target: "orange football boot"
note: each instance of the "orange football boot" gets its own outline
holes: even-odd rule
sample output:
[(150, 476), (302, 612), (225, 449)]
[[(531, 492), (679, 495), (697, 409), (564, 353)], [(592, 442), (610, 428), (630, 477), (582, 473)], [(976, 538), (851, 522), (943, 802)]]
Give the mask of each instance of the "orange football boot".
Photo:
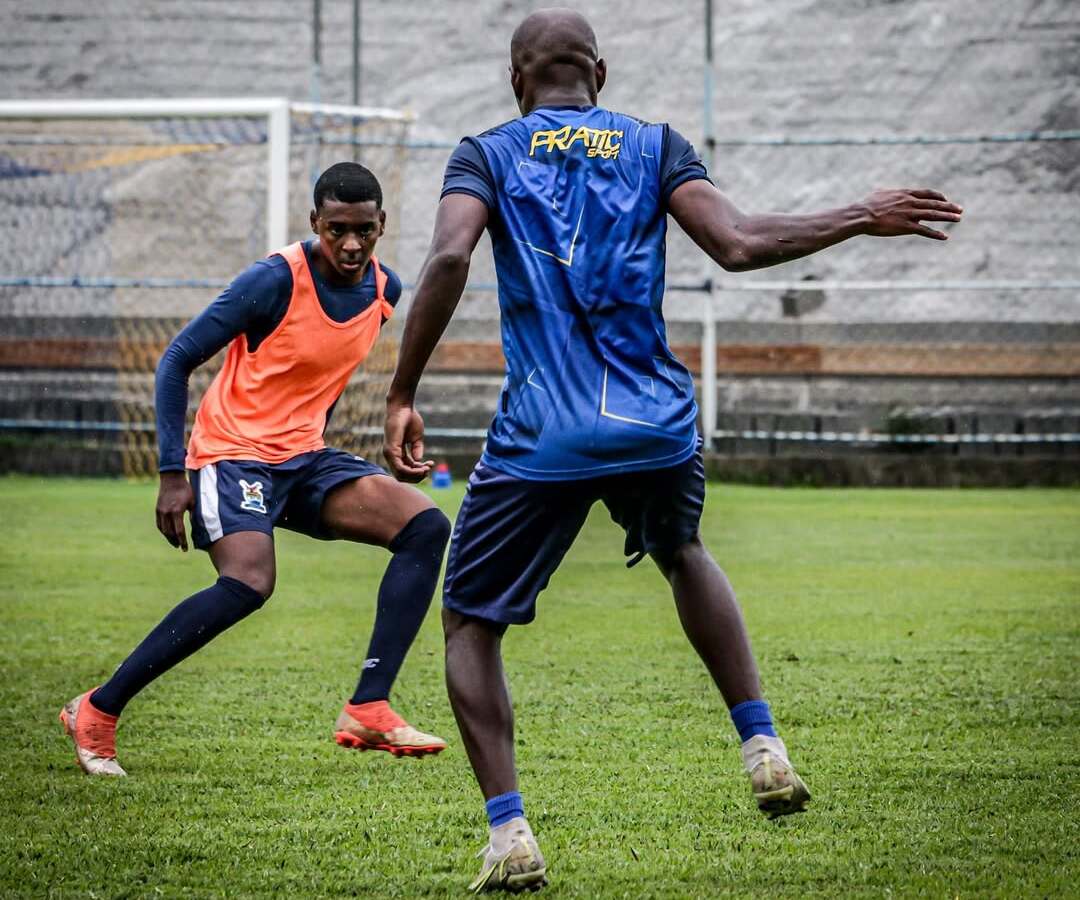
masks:
[(447, 747), (446, 742), (441, 738), (418, 731), (403, 720), (389, 705), (386, 700), (358, 704), (346, 703), (336, 723), (334, 736), (338, 744), (351, 749), (388, 751), (396, 757), (405, 756), (420, 756), (439, 753)]
[(115, 735), (118, 717), (107, 714), (94, 707), (89, 700), (92, 690), (72, 699), (60, 710), (59, 719), (74, 744), (78, 763), (87, 775), (123, 776), (127, 774), (116, 760)]

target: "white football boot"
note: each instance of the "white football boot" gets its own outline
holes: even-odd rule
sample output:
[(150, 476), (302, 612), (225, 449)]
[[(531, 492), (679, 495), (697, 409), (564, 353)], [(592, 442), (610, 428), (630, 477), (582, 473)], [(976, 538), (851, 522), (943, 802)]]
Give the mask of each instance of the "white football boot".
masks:
[(478, 853), (483, 859), (481, 872), (468, 888), (475, 893), (499, 890), (515, 892), (524, 890), (537, 891), (547, 884), (545, 862), (527, 820), (523, 817), (517, 817), (490, 830), (489, 844)]
[(788, 760), (786, 749), (780, 738), (762, 735), (756, 735), (741, 745), (743, 760), (751, 781), (752, 792), (762, 812), (770, 818), (805, 811), (805, 805), (811, 799), (809, 791)]

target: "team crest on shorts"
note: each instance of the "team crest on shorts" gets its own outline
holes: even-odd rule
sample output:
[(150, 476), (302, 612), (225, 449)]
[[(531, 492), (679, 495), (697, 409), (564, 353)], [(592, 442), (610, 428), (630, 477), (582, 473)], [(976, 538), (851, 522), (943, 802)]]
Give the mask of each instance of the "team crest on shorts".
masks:
[(241, 479), (239, 482), (242, 492), (243, 498), (241, 505), (241, 509), (254, 511), (261, 513), (266, 514), (267, 510), (265, 506), (263, 494), (263, 486), (261, 481), (250, 483)]

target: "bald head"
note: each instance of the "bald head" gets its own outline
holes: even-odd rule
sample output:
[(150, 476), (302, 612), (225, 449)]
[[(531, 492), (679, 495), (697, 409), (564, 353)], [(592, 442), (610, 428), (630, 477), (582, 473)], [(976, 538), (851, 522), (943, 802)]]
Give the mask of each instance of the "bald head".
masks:
[(577, 11), (566, 8), (550, 8), (536, 11), (524, 19), (516, 29), (511, 40), (511, 81), (523, 112), (540, 103), (594, 103), (606, 75), (604, 63), (599, 57), (596, 36), (588, 21)]
[(516, 29), (511, 40), (511, 64), (523, 68), (554, 60), (595, 64), (598, 58), (597, 42), (593, 29), (582, 15), (568, 8), (550, 8), (540, 10), (526, 17)]

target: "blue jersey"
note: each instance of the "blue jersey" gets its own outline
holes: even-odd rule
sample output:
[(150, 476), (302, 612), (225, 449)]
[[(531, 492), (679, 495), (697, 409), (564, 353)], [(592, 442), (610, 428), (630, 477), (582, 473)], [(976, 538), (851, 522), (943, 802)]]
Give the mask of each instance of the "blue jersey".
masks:
[(469, 192), (486, 202), (497, 275), (506, 376), (482, 462), (521, 479), (565, 480), (677, 465), (691, 457), (697, 444), (693, 378), (668, 347), (662, 309), (665, 275), (666, 201), (672, 190), (684, 181), (708, 176), (690, 145), (665, 125), (648, 124), (598, 107), (543, 107), (464, 142), (449, 163), (443, 193)]

